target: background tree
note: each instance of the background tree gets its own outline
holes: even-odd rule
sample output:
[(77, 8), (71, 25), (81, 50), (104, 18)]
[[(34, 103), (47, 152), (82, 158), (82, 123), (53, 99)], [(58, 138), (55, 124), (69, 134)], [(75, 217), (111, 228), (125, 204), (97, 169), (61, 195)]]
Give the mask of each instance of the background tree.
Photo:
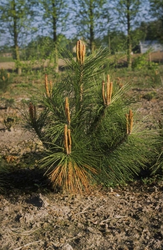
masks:
[(43, 31), (45, 35), (45, 27), (49, 28), (48, 29), (48, 33), (51, 35), (54, 42), (55, 43), (57, 43), (58, 34), (60, 34), (66, 27), (67, 23), (66, 23), (68, 16), (68, 4), (67, 6), (68, 1), (64, 0), (40, 0), (40, 14), (43, 18), (44, 22)]
[(95, 36), (99, 36), (99, 32), (102, 34), (105, 25), (105, 29), (106, 31), (107, 19), (109, 15), (108, 11), (106, 16), (105, 10), (106, 10), (105, 6), (106, 2), (105, 0), (72, 0), (74, 16), (73, 21), (77, 30), (77, 34), (81, 37), (82, 37), (88, 41), (89, 45), (90, 52), (94, 52), (93, 51), (95, 47)]
[[(50, 58), (51, 57), (51, 53), (54, 49), (54, 44), (53, 39), (49, 36), (43, 36), (39, 35), (37, 36), (29, 42), (21, 54), (22, 61), (23, 60), (37, 59), (35, 60), (43, 59), (45, 60)], [(59, 33), (58, 38), (60, 42), (60, 47), (62, 48), (66, 48), (70, 41), (66, 37), (65, 35)], [(72, 52), (72, 49), (71, 50)]]
[(156, 30), (155, 31), (160, 41), (163, 42), (163, 0), (150, 0), (150, 10), (151, 16), (157, 20)]
[(7, 1), (1, 1), (0, 6), (0, 23), (1, 27), (0, 31), (11, 41), (11, 44), (13, 44), (13, 48), (14, 58), (17, 62), (17, 70), (19, 74), (21, 73), (21, 69), (19, 65), (20, 59), (20, 57), (19, 48), (24, 35), (27, 34), (27, 31), (30, 26), (31, 21), (33, 17), (32, 2), (33, 1), (21, 0), (9, 0)]
[(117, 0), (113, 2), (115, 6), (114, 8), (115, 12), (115, 16), (118, 16), (117, 21), (118, 19), (118, 26), (122, 26), (120, 28), (124, 29), (124, 31), (127, 35), (127, 57), (128, 67), (131, 68), (132, 60), (131, 61), (132, 43), (134, 39), (135, 41), (135, 37), (133, 37), (134, 33), (132, 33), (132, 30), (136, 28), (139, 24), (140, 19), (141, 21), (140, 15), (141, 5), (141, 1), (139, 0)]
[(45, 27), (47, 28), (48, 34), (45, 35), (52, 36), (53, 42), (53, 51), (51, 51), (53, 60), (56, 65), (56, 71), (58, 71), (58, 50), (57, 46), (60, 43), (59, 34), (66, 28), (68, 15), (68, 8), (67, 10), (68, 5), (66, 4), (70, 1), (62, 0), (40, 0), (40, 14), (44, 21), (43, 24), (43, 29), (42, 31), (44, 36), (45, 34)]
[(159, 40), (160, 38), (161, 31), (160, 26), (160, 20), (153, 20), (155, 21), (145, 22), (141, 22), (140, 26), (135, 29), (135, 32), (139, 32), (140, 38), (140, 40), (151, 40), (151, 41), (155, 40)]
[(121, 31), (116, 30), (114, 31), (109, 31), (107, 35), (103, 36), (101, 40), (101, 43), (104, 44), (104, 45), (109, 47), (109, 50), (111, 54), (115, 54), (117, 52), (122, 51), (120, 52), (126, 51), (126, 35)]

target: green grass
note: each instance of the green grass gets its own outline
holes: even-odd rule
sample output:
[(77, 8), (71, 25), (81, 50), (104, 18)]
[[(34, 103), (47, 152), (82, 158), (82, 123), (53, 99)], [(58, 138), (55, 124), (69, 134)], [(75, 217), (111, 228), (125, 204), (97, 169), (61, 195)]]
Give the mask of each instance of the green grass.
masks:
[(0, 62), (14, 62), (14, 59), (11, 57), (0, 57)]
[(17, 84), (16, 87), (19, 88), (28, 88), (32, 87), (32, 83), (19, 83), (21, 84)]

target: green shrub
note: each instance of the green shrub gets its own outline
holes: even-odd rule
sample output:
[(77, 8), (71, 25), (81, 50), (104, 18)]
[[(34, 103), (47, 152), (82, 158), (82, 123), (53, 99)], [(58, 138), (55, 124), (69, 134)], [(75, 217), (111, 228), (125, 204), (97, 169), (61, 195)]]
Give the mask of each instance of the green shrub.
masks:
[(145, 52), (147, 53), (142, 54), (139, 56), (134, 58), (132, 64), (132, 68), (135, 69), (140, 69), (138, 70), (145, 68), (154, 69), (152, 70), (157, 70), (158, 66), (158, 64), (157, 63), (148, 61), (149, 57), (149, 55), (150, 51)]
[(10, 73), (9, 73), (5, 70), (4, 69), (0, 69), (0, 90), (5, 91), (6, 91), (8, 86), (12, 81)]
[(77, 43), (77, 60), (74, 60), (72, 55), (67, 52), (69, 56), (66, 62), (69, 70), (62, 80), (53, 85), (52, 82), (48, 82), (48, 75), (45, 76), (45, 87), (46, 91), (45, 95), (41, 101), (44, 108), (42, 112), (38, 115), (36, 106), (30, 103), (29, 108), (29, 123), (34, 129), (46, 148), (45, 155), (41, 161), (42, 166), (45, 170), (51, 181), (54, 187), (60, 187), (67, 191), (76, 192), (87, 190), (93, 185), (100, 183), (106, 185), (110, 183), (115, 183), (128, 181), (134, 176), (139, 174), (141, 170), (152, 157), (153, 136), (151, 131), (139, 131), (133, 121), (133, 115), (132, 110), (128, 110), (123, 101), (123, 95), (126, 85), (120, 86), (117, 83), (110, 80), (110, 76), (106, 74), (104, 65), (106, 61), (107, 50), (100, 50), (85, 58), (85, 47), (79, 40)]

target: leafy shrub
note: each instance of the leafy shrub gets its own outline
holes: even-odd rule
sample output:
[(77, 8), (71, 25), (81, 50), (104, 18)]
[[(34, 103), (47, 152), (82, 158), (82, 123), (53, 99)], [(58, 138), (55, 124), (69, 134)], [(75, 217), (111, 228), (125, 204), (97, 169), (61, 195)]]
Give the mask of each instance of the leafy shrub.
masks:
[(158, 66), (158, 64), (154, 62), (149, 62), (148, 60), (150, 51), (145, 52), (147, 53), (142, 54), (139, 56), (133, 59), (132, 66), (133, 69), (139, 69), (139, 70), (144, 68), (148, 68), (152, 69), (157, 70)]
[(41, 101), (44, 108), (42, 112), (38, 115), (36, 106), (30, 103), (29, 108), (29, 123), (34, 129), (46, 148), (46, 154), (41, 161), (42, 167), (46, 169), (46, 173), (49, 177), (54, 187), (60, 187), (67, 191), (76, 192), (87, 190), (93, 185), (99, 183), (106, 185), (113, 183), (124, 182), (131, 179), (135, 175), (139, 174), (141, 170), (152, 157), (153, 147), (152, 132), (139, 131), (133, 121), (133, 112), (126, 107), (123, 101), (123, 95), (126, 85), (121, 86), (111, 80), (109, 74), (106, 77), (105, 66), (107, 51), (101, 49), (89, 56), (85, 58), (85, 47), (80, 40), (77, 43), (77, 60), (74, 60), (72, 55), (67, 52), (70, 57), (66, 60), (69, 70), (66, 75), (61, 81), (54, 84), (48, 81), (48, 75), (45, 76), (45, 87), (46, 93), (44, 97)]

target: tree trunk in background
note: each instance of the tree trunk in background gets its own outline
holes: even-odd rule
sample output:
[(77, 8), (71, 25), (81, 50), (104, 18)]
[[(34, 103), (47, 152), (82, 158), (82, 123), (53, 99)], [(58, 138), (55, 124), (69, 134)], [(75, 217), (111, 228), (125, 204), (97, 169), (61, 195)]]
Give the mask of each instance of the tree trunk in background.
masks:
[(111, 54), (111, 43), (110, 34), (108, 37), (108, 44), (109, 50), (109, 54)]
[(128, 68), (131, 68), (132, 64), (132, 60), (131, 56), (132, 48), (131, 33), (131, 29), (130, 24), (131, 20), (130, 19), (130, 8), (129, 10), (130, 6), (130, 0), (127, 0), (127, 58)]
[(56, 9), (55, 0), (53, 0), (52, 4), (53, 12), (53, 22), (52, 20), (53, 24), (52, 22), (53, 28), (53, 33), (54, 49), (54, 62), (56, 74), (59, 70), (58, 61), (58, 56), (57, 41), (57, 16)]
[(93, 10), (92, 1), (90, 0), (89, 10), (90, 12), (90, 51), (92, 54), (95, 48), (94, 39), (94, 25), (93, 14)]
[(77, 32), (77, 36), (82, 39), (86, 42), (88, 42), (89, 49), (89, 53), (93, 53), (96, 47), (96, 43), (98, 39), (96, 41), (96, 37), (101, 37), (103, 32), (107, 30), (108, 25), (107, 21), (107, 19), (108, 21), (110, 16), (107, 5), (106, 6), (107, 0), (72, 0), (72, 20), (75, 26)]
[(16, 66), (16, 70), (19, 76), (20, 74), (21, 76), (21, 69), (19, 65), (20, 65), (20, 57), (18, 43), (18, 36), (17, 25), (18, 19), (16, 13), (16, 5), (14, 0), (13, 9), (14, 13), (15, 13), (13, 17), (14, 19), (14, 28), (13, 26), (14, 30), (14, 57), (16, 60), (17, 61)]
[(17, 63), (16, 72), (17, 70), (18, 75), (21, 75), (22, 71), (21, 72), (20, 61), (20, 55), (18, 46), (15, 46), (15, 56)]

